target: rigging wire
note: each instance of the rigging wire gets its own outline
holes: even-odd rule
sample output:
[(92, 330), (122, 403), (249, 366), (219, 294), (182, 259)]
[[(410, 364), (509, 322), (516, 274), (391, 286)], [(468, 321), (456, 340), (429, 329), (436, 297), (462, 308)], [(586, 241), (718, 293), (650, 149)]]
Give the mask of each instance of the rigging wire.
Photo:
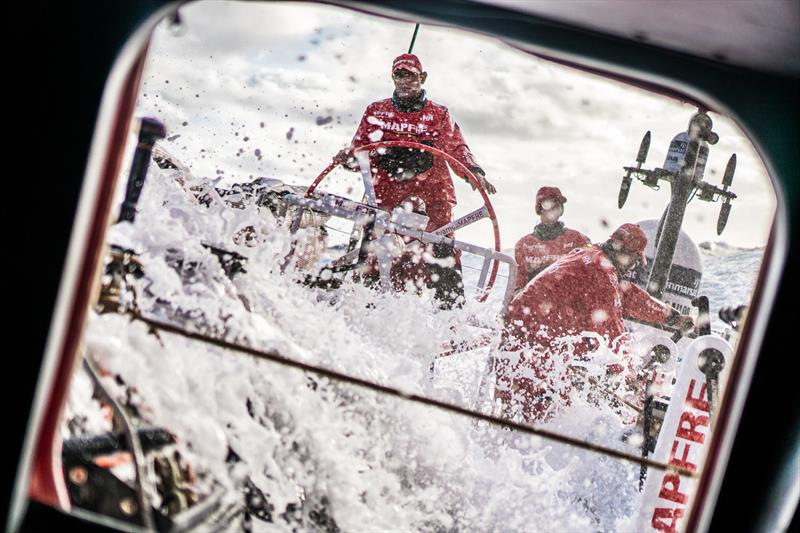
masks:
[(418, 22), (415, 27), (408, 51), (409, 55), (412, 52), (418, 32), (420, 24)]
[(128, 315), (134, 320), (141, 322), (153, 329), (213, 345), (224, 349), (247, 354), (257, 359), (261, 359), (322, 376), (334, 380), (379, 392), (399, 399), (429, 406), (460, 415), (486, 422), (495, 426), (512, 429), (531, 435), (535, 435), (578, 448), (598, 453), (621, 460), (664, 471), (672, 471), (688, 478), (697, 478), (697, 473), (675, 465), (662, 463), (608, 447), (589, 443), (580, 439), (495, 416), (486, 414), (463, 407), (380, 384), (289, 358), (273, 350), (267, 351), (241, 345), (219, 338), (209, 336), (146, 317), (138, 312), (128, 311)]

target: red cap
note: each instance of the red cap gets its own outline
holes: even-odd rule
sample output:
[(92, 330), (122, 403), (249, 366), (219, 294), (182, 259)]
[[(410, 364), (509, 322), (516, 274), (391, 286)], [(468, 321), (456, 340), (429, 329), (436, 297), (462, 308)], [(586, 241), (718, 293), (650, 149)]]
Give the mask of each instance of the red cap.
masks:
[(638, 224), (625, 223), (614, 231), (610, 238), (612, 240), (617, 240), (621, 242), (623, 249), (629, 252), (639, 255), (643, 265), (646, 265), (646, 258), (644, 253), (647, 242), (647, 236)]
[(542, 202), (547, 199), (556, 200), (563, 205), (568, 200), (565, 198), (558, 187), (543, 186), (537, 191), (535, 205), (535, 211), (538, 216), (542, 211)]
[(421, 63), (418, 57), (413, 54), (406, 53), (395, 58), (392, 65), (392, 72), (393, 72), (399, 69), (403, 69), (418, 73), (422, 73), (423, 71)]

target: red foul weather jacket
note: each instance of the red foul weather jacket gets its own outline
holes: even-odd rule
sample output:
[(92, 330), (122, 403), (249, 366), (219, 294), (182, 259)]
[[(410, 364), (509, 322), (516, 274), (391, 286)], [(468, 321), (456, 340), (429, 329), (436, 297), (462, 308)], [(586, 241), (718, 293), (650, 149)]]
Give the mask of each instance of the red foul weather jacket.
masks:
[(518, 290), (524, 287), (535, 276), (564, 255), (576, 248), (584, 247), (590, 244), (590, 239), (585, 235), (575, 230), (566, 228), (558, 237), (548, 240), (540, 239), (534, 232), (521, 238), (515, 246), (515, 259), (518, 267), (515, 288)]
[[(572, 345), (571, 352), (558, 344), (560, 338), (594, 331), (605, 338), (608, 346), (627, 359), (623, 316), (663, 324), (673, 314), (670, 306), (652, 298), (647, 292), (627, 281), (620, 281), (616, 269), (599, 246), (589, 248), (573, 250), (536, 276), (512, 301), (506, 316), (501, 349), (514, 352), (526, 347), (535, 348), (534, 353), (520, 352), (517, 360), (501, 357), (497, 359), (495, 397), (500, 400), (505, 414), (510, 417), (516, 409), (528, 421), (545, 421), (553, 415), (553, 402), (558, 396), (562, 405), (569, 405), (572, 376), (565, 369), (572, 364), (571, 357), (580, 357), (596, 347), (580, 342)], [(626, 371), (622, 365), (614, 364), (607, 369), (614, 374)], [(629, 361), (625, 364), (630, 375), (634, 373)]]
[(665, 323), (672, 313), (670, 306), (651, 297), (647, 292), (630, 282), (619, 279), (617, 270), (597, 244), (589, 248), (573, 250), (536, 276), (511, 302), (505, 320), (505, 338), (510, 341), (513, 337), (522, 342), (549, 346), (551, 340), (568, 335), (578, 335), (585, 331), (596, 332), (604, 337), (610, 347), (614, 348), (625, 333), (623, 316), (656, 323)]
[[(376, 142), (398, 140), (428, 144), (452, 156), (469, 169), (479, 166), (466, 143), (457, 124), (452, 119), (446, 107), (427, 100), (419, 111), (403, 112), (398, 110), (391, 97), (370, 104), (365, 111), (350, 148), (355, 148)], [(379, 165), (380, 154), (375, 151), (370, 154), (375, 191), (378, 204), (383, 209), (390, 210), (399, 205), (408, 197), (414, 195), (420, 197), (425, 203), (430, 221), (426, 230), (430, 231), (451, 222), (452, 208), (456, 203), (454, 188), (445, 159), (435, 156), (430, 168), (406, 180), (396, 179)]]

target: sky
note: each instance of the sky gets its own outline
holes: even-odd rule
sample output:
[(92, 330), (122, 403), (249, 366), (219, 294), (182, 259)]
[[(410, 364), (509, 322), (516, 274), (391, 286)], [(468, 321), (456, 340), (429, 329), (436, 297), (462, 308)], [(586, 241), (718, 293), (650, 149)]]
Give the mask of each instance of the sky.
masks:
[[(182, 26), (175, 28), (164, 22), (155, 30), (137, 104), (136, 116), (152, 116), (164, 121), (169, 135), (161, 144), (191, 169), (193, 174), (224, 186), (264, 176), (295, 184), (308, 184), (351, 139), (367, 104), (392, 95), (391, 59), (407, 50), (415, 24), (386, 19), (336, 7), (307, 4), (199, 2), (181, 7)], [(498, 214), (503, 248), (509, 248), (539, 221), (532, 208), (536, 190), (543, 185), (559, 186), (567, 199), (563, 221), (598, 243), (620, 223), (658, 218), (669, 200), (669, 185), (656, 192), (635, 181), (624, 209), (617, 209), (617, 196), (624, 166), (632, 166), (643, 134), (652, 131), (651, 148), (645, 168), (662, 167), (670, 139), (685, 130), (695, 107), (669, 98), (540, 59), (490, 37), (428, 24), (421, 26), (414, 49), (429, 76), (425, 86), (428, 98), (449, 108), (472, 151), (499, 192), (490, 198)], [(730, 118), (711, 113), (720, 142), (711, 147), (704, 179), (718, 185), (730, 155), (736, 152), (738, 161), (732, 189), (737, 195), (725, 233), (715, 235), (719, 205), (694, 200), (688, 207), (683, 229), (697, 242), (723, 241), (740, 247), (764, 246), (777, 203), (766, 170), (746, 136)], [(335, 193), (361, 196), (359, 175), (337, 169), (321, 187)], [(457, 238), (485, 246), (491, 243), (491, 225), (484, 220), (458, 232)], [(480, 196), (456, 178), (457, 217), (481, 205)]]

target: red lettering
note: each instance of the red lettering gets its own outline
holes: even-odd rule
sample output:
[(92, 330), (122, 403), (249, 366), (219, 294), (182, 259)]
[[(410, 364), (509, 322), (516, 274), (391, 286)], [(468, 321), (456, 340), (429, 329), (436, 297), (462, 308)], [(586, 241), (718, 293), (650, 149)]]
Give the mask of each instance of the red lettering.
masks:
[[(677, 529), (676, 525), (678, 520), (682, 517), (684, 513), (683, 509), (657, 508), (654, 511), (651, 524), (654, 529), (671, 533), (677, 533)], [(663, 519), (670, 520), (667, 524)]]
[[(687, 495), (679, 491), (680, 483), (680, 477), (676, 474), (665, 474), (662, 480), (662, 485), (658, 497), (681, 504), (685, 504), (687, 500)], [(667, 488), (669, 484), (672, 488)]]
[(696, 465), (688, 461), (688, 455), (691, 445), (688, 443), (684, 443), (683, 453), (680, 459), (676, 459), (676, 454), (679, 443), (676, 439), (673, 443), (671, 452), (669, 458), (669, 463), (678, 467), (694, 472), (696, 471)]
[(696, 409), (707, 412), (710, 412), (710, 407), (708, 401), (703, 399), (706, 395), (706, 382), (702, 383), (697, 397), (693, 397), (692, 393), (697, 380), (693, 379), (690, 382), (685, 400), (689, 405)]
[(702, 415), (698, 415), (696, 416), (688, 412), (683, 412), (680, 418), (677, 431), (675, 436), (688, 440), (703, 444), (704, 442), (705, 435), (694, 428), (699, 426), (708, 426), (709, 422), (709, 417)]

